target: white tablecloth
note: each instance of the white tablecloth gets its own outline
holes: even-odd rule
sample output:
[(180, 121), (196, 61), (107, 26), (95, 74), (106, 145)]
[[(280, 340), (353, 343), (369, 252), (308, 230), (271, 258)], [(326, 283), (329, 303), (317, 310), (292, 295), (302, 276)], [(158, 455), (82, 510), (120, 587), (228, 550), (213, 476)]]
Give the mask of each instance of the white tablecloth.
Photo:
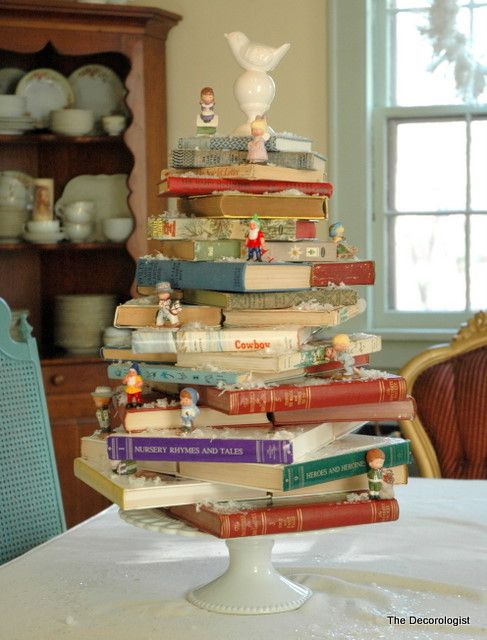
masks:
[[(376, 640), (485, 639), (487, 635), (487, 482), (413, 479), (409, 485), (396, 488), (402, 514), (398, 522), (276, 537), (272, 560), (281, 573), (309, 586), (315, 594), (298, 610), (277, 614), (248, 616), (216, 614), (197, 608), (185, 601), (185, 592), (220, 575), (226, 569), (228, 554), (222, 539), (172, 536), (139, 529), (122, 521), (115, 506), (73, 529), (0, 568), (0, 639), (5, 640), (97, 639), (137, 640)], [(417, 624), (418, 617), (439, 618), (435, 624)], [(454, 627), (456, 617), (468, 618), (467, 622)], [(405, 624), (394, 622), (389, 616), (406, 619)]]

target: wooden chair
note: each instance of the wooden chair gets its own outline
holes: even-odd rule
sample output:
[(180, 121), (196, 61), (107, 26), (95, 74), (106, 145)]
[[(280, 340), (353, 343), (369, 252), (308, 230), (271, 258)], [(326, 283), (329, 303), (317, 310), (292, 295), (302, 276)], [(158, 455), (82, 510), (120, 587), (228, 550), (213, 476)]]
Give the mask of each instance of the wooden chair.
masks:
[(408, 392), (415, 398), (417, 405), (417, 416), (413, 421), (400, 421), (402, 435), (411, 440), (412, 450), (422, 477), (438, 478), (487, 479), (487, 313), (482, 311), (477, 313), (467, 324), (463, 326), (448, 345), (440, 345), (430, 348), (416, 356), (405, 365), (400, 372), (407, 381)]
[(20, 320), (20, 330), (22, 341), (13, 340), (10, 335), (11, 313), (5, 301), (0, 299), (0, 564), (9, 560), (60, 533), (66, 528), (41, 372), (36, 342), (31, 333), (32, 329), (24, 316)]

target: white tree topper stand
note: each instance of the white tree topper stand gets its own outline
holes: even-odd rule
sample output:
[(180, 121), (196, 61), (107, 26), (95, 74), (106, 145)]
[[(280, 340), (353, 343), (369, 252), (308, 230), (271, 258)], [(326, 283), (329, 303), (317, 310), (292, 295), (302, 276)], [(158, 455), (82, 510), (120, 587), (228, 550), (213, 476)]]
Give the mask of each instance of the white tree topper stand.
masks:
[[(244, 70), (234, 83), (234, 95), (241, 109), (247, 117), (247, 121), (241, 125), (233, 132), (233, 136), (249, 136), (251, 132), (250, 123), (258, 116), (264, 116), (268, 111), (275, 96), (275, 82), (267, 72), (275, 69), (278, 64), (290, 47), (289, 43), (284, 44), (277, 48), (250, 41), (243, 32), (233, 32), (224, 35), (237, 62)], [(272, 129), (268, 127), (268, 134), (274, 133)]]
[[(211, 582), (187, 593), (187, 600), (194, 605), (207, 610), (219, 613), (245, 615), (268, 614), (298, 609), (313, 593), (308, 587), (294, 583), (277, 572), (272, 565), (271, 555), (274, 542), (273, 538), (268, 536), (249, 537), (229, 539), (225, 541), (229, 551), (229, 566), (226, 572)], [(146, 510), (120, 511), (120, 517), (127, 522), (141, 528), (162, 533), (189, 536), (210, 536), (157, 510), (145, 509)]]

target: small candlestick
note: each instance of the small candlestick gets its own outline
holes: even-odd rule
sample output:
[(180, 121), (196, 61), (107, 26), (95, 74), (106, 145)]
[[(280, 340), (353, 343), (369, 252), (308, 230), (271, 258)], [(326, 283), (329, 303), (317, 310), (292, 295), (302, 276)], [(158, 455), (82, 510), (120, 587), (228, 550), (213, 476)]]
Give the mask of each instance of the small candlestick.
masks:
[(126, 408), (139, 407), (143, 404), (141, 395), (143, 386), (143, 380), (140, 374), (140, 366), (136, 363), (132, 363), (130, 368), (123, 380), (125, 387), (124, 389), (127, 396), (127, 401)]
[(383, 467), (385, 459), (385, 455), (383, 451), (379, 449), (372, 449), (366, 452), (366, 460), (369, 470), (367, 473), (369, 492), (369, 499), (376, 500), (380, 499), (380, 493), (382, 488), (383, 474)]
[(197, 127), (197, 135), (213, 135), (216, 133), (218, 125), (218, 115), (214, 112), (215, 104), (214, 93), (212, 87), (205, 87), (201, 90), (200, 97), (200, 113), (197, 117), (196, 125)]
[(96, 409), (96, 417), (102, 433), (109, 433), (112, 431), (110, 422), (109, 409), (109, 405), (112, 399), (113, 392), (111, 388), (107, 386), (99, 386), (91, 393)]
[(182, 310), (182, 305), (178, 300), (174, 301), (171, 301), (171, 294), (173, 291), (169, 282), (159, 282), (156, 286), (156, 291), (159, 301), (159, 309), (156, 318), (156, 326), (163, 326), (169, 324), (172, 326), (179, 326), (180, 322), (178, 317)]
[(53, 220), (54, 192), (54, 183), (53, 179), (45, 178), (39, 178), (34, 180), (34, 201), (32, 215), (32, 219), (37, 221), (44, 220)]
[(184, 430), (188, 431), (192, 429), (194, 424), (194, 419), (199, 415), (200, 411), (197, 405), (199, 399), (199, 395), (197, 391), (189, 386), (180, 391), (179, 398), (180, 398), (181, 414), (181, 425)]
[(254, 164), (267, 164), (268, 160), (268, 154), (265, 145), (265, 141), (269, 136), (267, 132), (267, 124), (265, 118), (262, 116), (257, 116), (252, 122), (250, 126), (252, 139), (248, 144), (247, 162)]
[(253, 215), (249, 223), (249, 227), (245, 241), (245, 245), (247, 248), (247, 260), (252, 260), (262, 262), (262, 255), (265, 251), (265, 239), (263, 231), (261, 229), (261, 224), (258, 216)]

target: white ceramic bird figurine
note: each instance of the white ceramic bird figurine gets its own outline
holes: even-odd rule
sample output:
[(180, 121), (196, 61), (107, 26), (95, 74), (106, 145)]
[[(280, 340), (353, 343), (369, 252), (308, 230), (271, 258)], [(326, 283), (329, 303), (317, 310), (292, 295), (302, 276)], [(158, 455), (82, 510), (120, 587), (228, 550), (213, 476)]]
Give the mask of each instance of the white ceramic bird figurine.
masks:
[(286, 53), (290, 47), (290, 43), (283, 44), (279, 48), (275, 48), (257, 43), (251, 42), (245, 34), (241, 32), (231, 32), (225, 36), (233, 53), (235, 58), (240, 66), (247, 70), (256, 71), (267, 72), (274, 69)]

